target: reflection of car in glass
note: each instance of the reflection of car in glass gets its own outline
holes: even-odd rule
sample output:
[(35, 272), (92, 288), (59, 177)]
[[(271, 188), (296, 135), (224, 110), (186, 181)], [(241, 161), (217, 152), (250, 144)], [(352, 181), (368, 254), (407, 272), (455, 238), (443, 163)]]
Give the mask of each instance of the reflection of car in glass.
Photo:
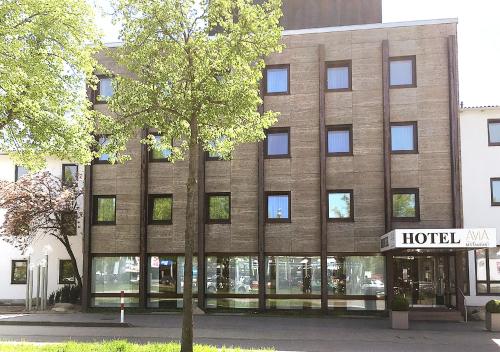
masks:
[(239, 282), (235, 282), (235, 280), (225, 277), (218, 275), (214, 275), (207, 278), (207, 293), (215, 293), (218, 291), (227, 291), (241, 293), (248, 293), (251, 288), (249, 284), (245, 283), (248, 280), (241, 278)]
[(365, 294), (370, 295), (377, 295), (384, 294), (385, 288), (384, 282), (380, 280), (376, 279), (365, 279), (361, 285), (361, 287), (365, 292)]

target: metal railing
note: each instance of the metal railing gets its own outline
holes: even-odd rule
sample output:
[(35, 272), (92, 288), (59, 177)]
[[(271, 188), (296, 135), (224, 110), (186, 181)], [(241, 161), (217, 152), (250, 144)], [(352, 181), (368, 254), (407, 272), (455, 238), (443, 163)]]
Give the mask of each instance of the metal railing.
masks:
[(464, 293), (460, 287), (457, 287), (459, 292), (463, 298), (464, 305), (465, 317), (464, 315), (465, 321), (466, 324), (468, 321), (468, 313), (467, 306), (466, 297)]

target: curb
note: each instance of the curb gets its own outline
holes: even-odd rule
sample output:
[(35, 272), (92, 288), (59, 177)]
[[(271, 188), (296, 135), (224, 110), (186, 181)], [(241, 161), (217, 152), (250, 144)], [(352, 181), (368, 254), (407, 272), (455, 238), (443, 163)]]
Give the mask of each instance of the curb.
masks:
[(42, 321), (28, 321), (0, 320), (0, 325), (25, 326), (50, 326), (73, 327), (115, 327), (126, 328), (133, 327), (133, 325), (129, 323), (107, 323), (101, 322), (103, 323), (97, 322), (64, 322)]

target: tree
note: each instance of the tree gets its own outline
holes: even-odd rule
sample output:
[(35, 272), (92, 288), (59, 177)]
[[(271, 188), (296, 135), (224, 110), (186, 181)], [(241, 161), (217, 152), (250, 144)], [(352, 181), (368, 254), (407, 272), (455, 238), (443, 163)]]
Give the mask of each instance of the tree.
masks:
[(22, 177), (17, 182), (0, 181), (0, 207), (6, 211), (4, 222), (0, 230), (0, 239), (6, 241), (23, 252), (34, 242), (44, 236), (53, 236), (64, 246), (71, 260), (77, 284), (82, 288), (82, 280), (78, 268), (75, 256), (71, 247), (70, 237), (76, 234), (77, 220), (82, 216), (77, 203), (83, 192), (76, 182), (69, 184), (64, 183), (58, 178), (47, 172), (43, 172), (35, 174), (28, 174)]
[(115, 92), (109, 103), (109, 107), (115, 114), (100, 126), (104, 133), (110, 133), (109, 141), (100, 152), (109, 153), (112, 161), (126, 159), (125, 143), (136, 135), (138, 129), (149, 128), (157, 130), (161, 136), (159, 143), (151, 134), (141, 141), (154, 150), (170, 149), (172, 161), (187, 158), (189, 162), (188, 166), (185, 243), (185, 261), (183, 301), (184, 313), (182, 333), (182, 352), (192, 351), (193, 332), (192, 309), (192, 268), (195, 226), (195, 196), (197, 180), (197, 159), (200, 145), (205, 151), (228, 158), (236, 144), (259, 141), (265, 137), (264, 131), (276, 121), (277, 114), (272, 112), (258, 113), (258, 107), (262, 102), (258, 91), (266, 56), (282, 49), (280, 41), (282, 28), (278, 25), (281, 14), (281, 0), (269, 0), (257, 5), (251, 0), (114, 0), (117, 19), (124, 25), (120, 35), (124, 44), (113, 53), (119, 65), (128, 71), (128, 75), (117, 75), (114, 85)]
[(90, 110), (85, 91), (85, 81), (94, 85), (93, 73), (95, 65), (94, 53), (99, 49), (97, 32), (94, 23), (94, 16), (91, 8), (85, 0), (1, 0), (0, 8), (0, 151), (9, 153), (19, 163), (31, 169), (42, 168), (46, 157), (53, 156), (61, 159), (87, 163), (92, 159), (91, 146), (94, 142), (91, 133), (94, 127), (93, 118), (95, 113)]

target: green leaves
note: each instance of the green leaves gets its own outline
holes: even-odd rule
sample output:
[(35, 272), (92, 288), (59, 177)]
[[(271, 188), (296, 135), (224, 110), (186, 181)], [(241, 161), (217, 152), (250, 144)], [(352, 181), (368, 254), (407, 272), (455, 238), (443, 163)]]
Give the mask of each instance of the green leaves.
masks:
[(92, 81), (95, 62), (93, 55), (99, 49), (98, 36), (94, 26), (93, 13), (85, 0), (5, 0), (0, 3), (0, 91), (0, 150), (10, 153), (17, 163), (25, 165), (32, 169), (40, 169), (48, 156), (85, 163), (91, 161), (91, 147), (93, 140), (90, 134), (94, 128), (94, 113), (90, 111), (85, 91), (85, 83), (96, 83)]
[(116, 141), (109, 144), (109, 151), (116, 154), (128, 139), (132, 138), (138, 129), (147, 126), (160, 132), (164, 141), (178, 141), (171, 159), (183, 158), (193, 131), (205, 150), (227, 158), (237, 144), (257, 141), (264, 138), (263, 130), (271, 126), (276, 120), (277, 114), (272, 112), (259, 114), (257, 109), (261, 101), (259, 94), (259, 86), (264, 66), (264, 57), (281, 49), (281, 29), (278, 24), (281, 13), (281, 0), (269, 0), (261, 5), (255, 5), (252, 0), (115, 0), (115, 7), (123, 25), (121, 36), (125, 44), (110, 53), (129, 74), (116, 76), (115, 93), (108, 105), (116, 115), (105, 126), (109, 129), (102, 132), (113, 134), (109, 137)]

